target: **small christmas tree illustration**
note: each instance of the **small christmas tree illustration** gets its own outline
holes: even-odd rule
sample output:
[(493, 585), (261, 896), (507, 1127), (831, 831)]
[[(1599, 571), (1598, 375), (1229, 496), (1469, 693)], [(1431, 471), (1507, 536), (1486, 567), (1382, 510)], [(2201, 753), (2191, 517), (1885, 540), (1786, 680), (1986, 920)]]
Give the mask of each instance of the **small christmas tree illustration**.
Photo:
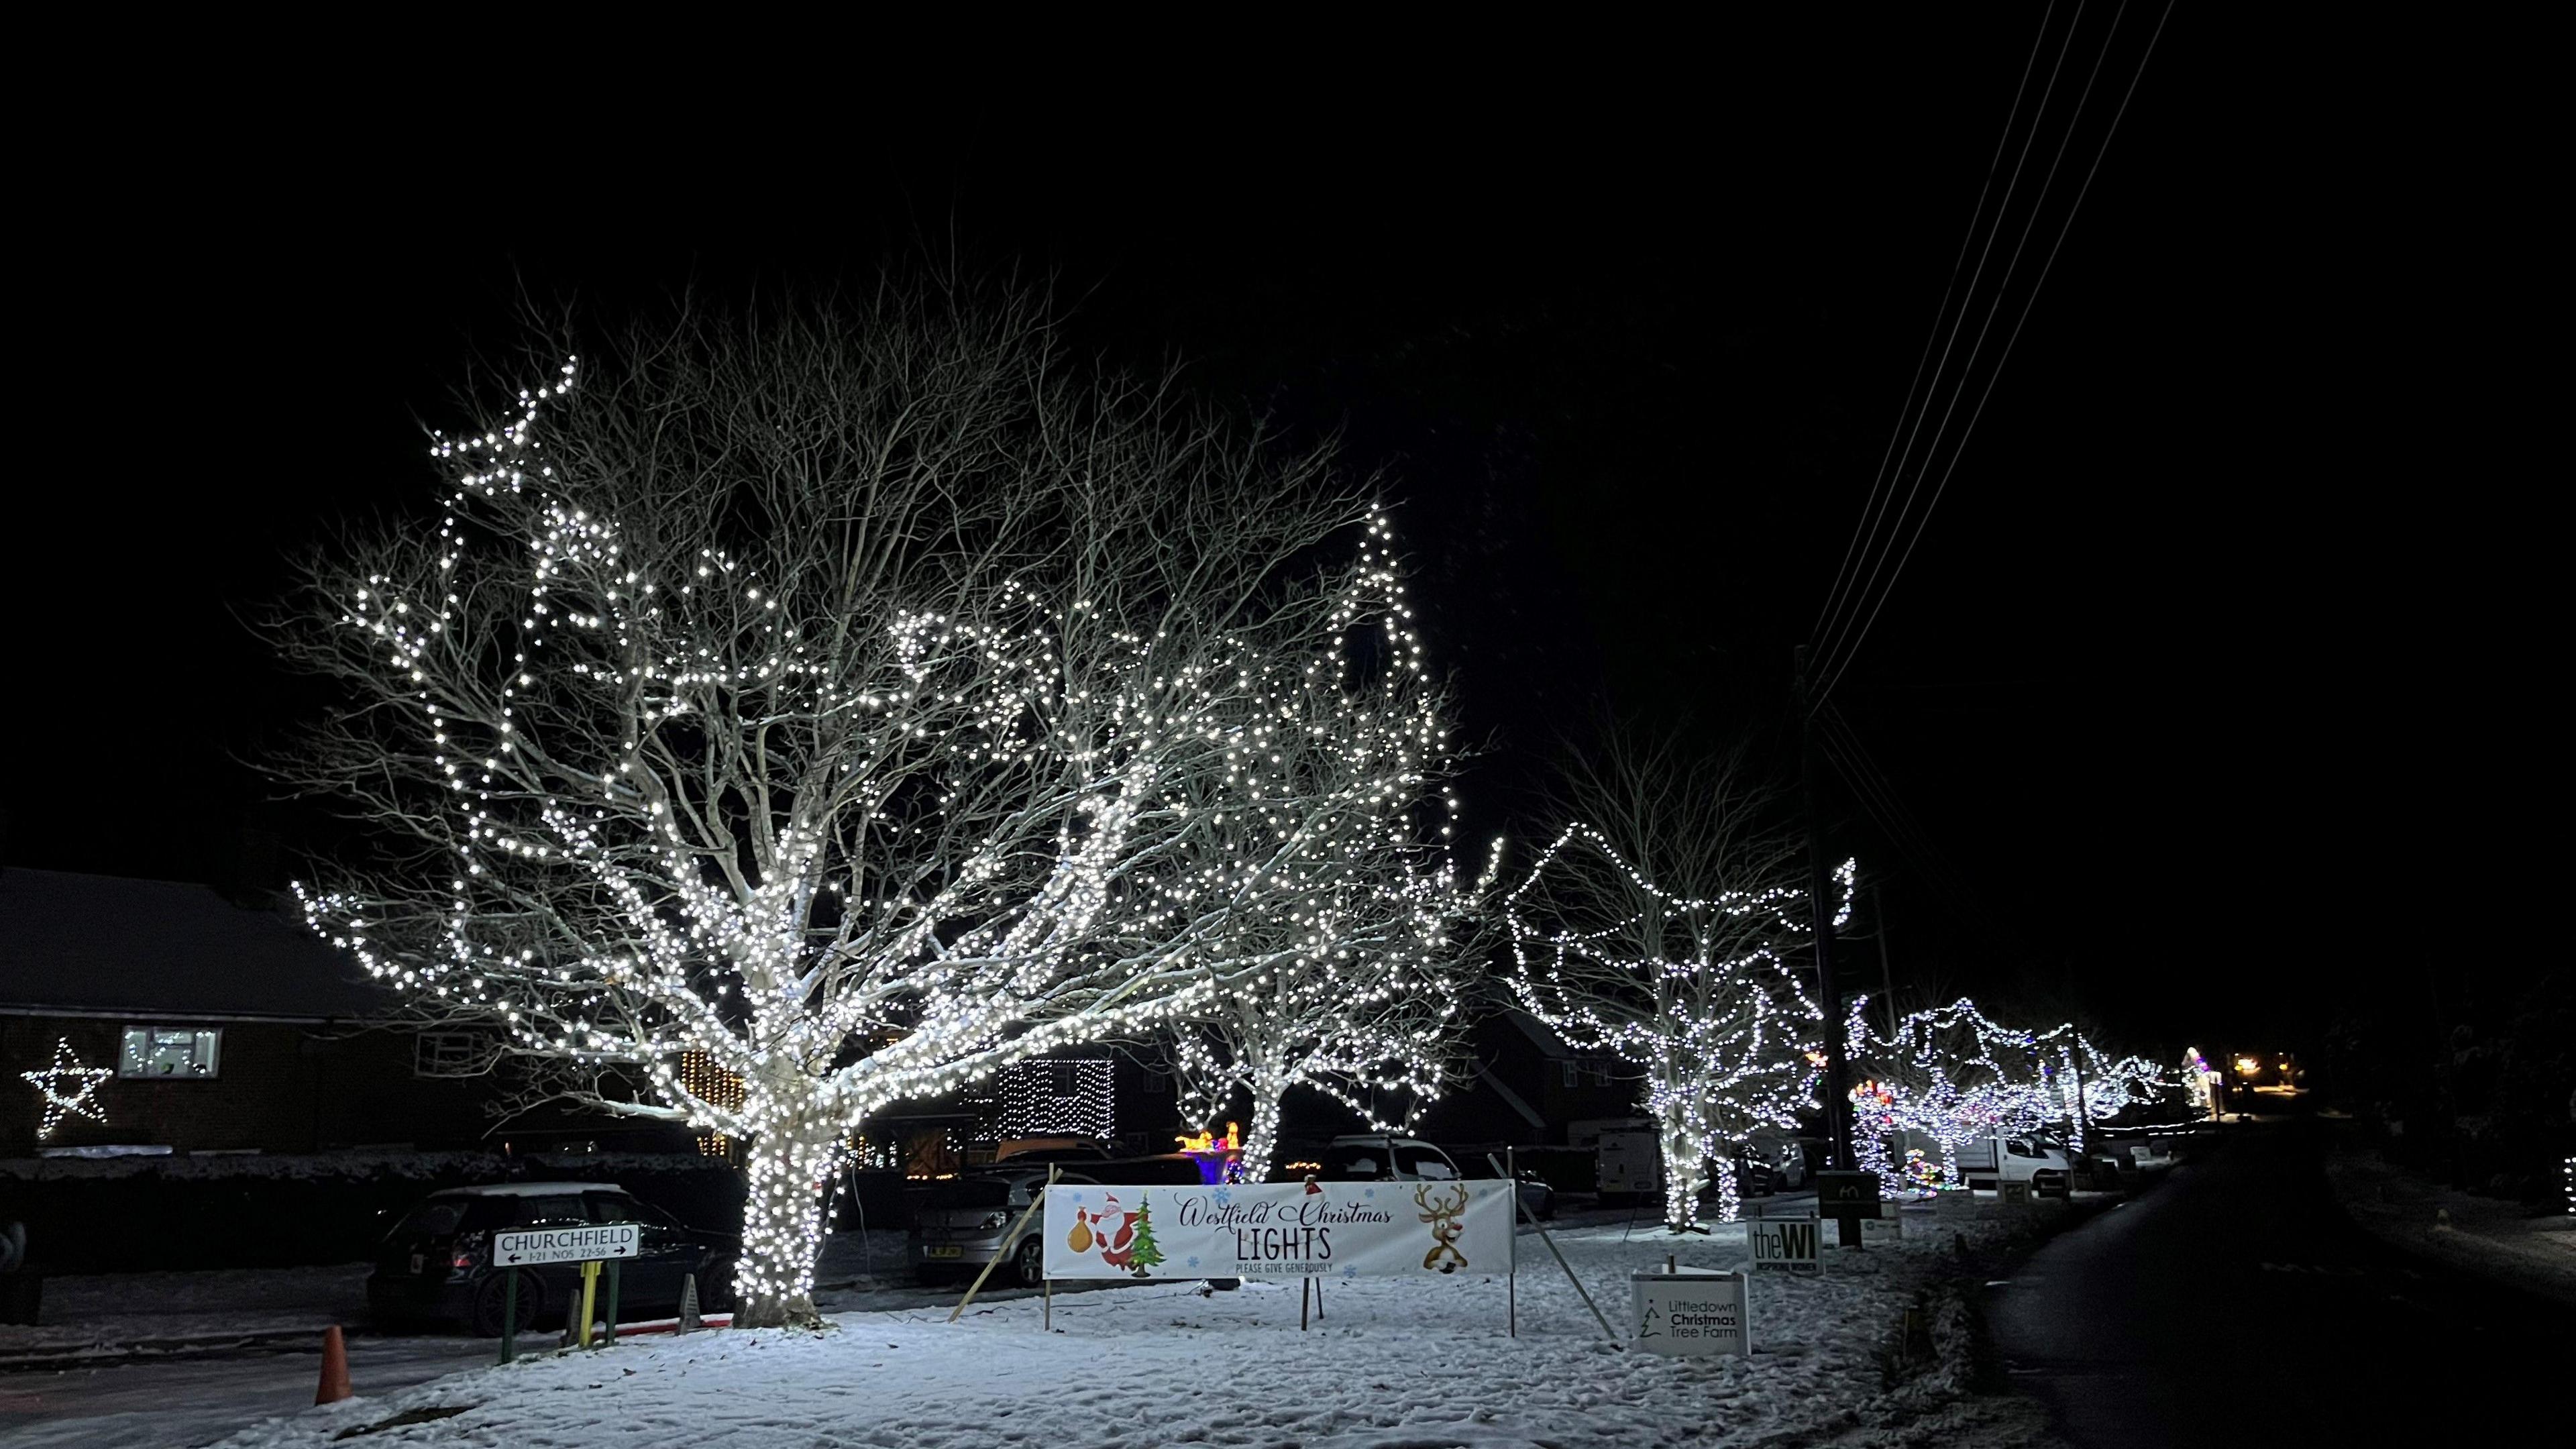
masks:
[(1149, 1269), (1164, 1262), (1155, 1239), (1150, 1219), (1150, 1195), (1140, 1198), (1130, 1253), (1130, 1264), (1136, 1277), (1142, 1278), (1150, 1276)]

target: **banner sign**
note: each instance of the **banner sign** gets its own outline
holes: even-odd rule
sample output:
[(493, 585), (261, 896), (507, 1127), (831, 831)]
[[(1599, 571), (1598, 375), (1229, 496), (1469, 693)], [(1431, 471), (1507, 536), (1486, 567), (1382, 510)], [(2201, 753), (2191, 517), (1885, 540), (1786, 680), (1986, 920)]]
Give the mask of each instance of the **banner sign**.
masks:
[(1822, 1272), (1819, 1253), (1820, 1225), (1818, 1218), (1754, 1220), (1746, 1221), (1748, 1243), (1754, 1270), (1814, 1274)]
[(1674, 1272), (1640, 1272), (1632, 1274), (1632, 1337), (1635, 1348), (1668, 1356), (1750, 1355), (1745, 1274), (1683, 1267)]
[(1273, 1278), (1505, 1274), (1512, 1266), (1515, 1203), (1508, 1181), (1425, 1181), (1190, 1185), (1056, 1185), (1045, 1190), (1044, 1271), (1048, 1278)]

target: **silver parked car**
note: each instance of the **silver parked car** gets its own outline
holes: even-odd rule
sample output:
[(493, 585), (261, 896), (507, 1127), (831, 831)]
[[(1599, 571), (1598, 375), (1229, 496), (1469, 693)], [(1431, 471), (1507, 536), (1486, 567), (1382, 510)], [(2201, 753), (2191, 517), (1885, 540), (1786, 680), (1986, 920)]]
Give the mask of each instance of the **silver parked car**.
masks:
[[(1048, 1182), (1050, 1164), (1036, 1162), (1020, 1165), (1014, 1161), (932, 1184), (915, 1213), (911, 1257), (923, 1281), (978, 1272), (1001, 1252), (1013, 1225), (1032, 1204)], [(1011, 1260), (996, 1272), (1020, 1286), (1038, 1286), (1043, 1280), (1042, 1240), (1036, 1221), (1012, 1246)], [(1091, 1185), (1100, 1179), (1054, 1166), (1058, 1184)]]

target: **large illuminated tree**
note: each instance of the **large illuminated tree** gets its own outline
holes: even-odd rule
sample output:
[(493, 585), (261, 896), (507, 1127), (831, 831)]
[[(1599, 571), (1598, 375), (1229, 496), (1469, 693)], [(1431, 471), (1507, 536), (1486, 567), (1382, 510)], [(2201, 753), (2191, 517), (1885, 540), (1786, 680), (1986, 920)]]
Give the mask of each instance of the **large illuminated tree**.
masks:
[(1614, 734), (1608, 747), (1570, 765), (1562, 795), (1573, 818), (1504, 901), (1514, 960), (1509, 983), (1521, 1005), (1578, 1047), (1611, 1051), (1643, 1070), (1646, 1109), (1659, 1123), (1670, 1228), (1684, 1230), (1697, 1218), (1697, 1197), (1715, 1173), (1722, 1221), (1739, 1215), (1731, 1150), (1760, 1125), (1793, 1126), (1799, 1109), (1812, 1105), (1819, 1064), (1822, 1015), (1801, 987), (1788, 958), (1809, 936), (1797, 843), (1763, 819), (1768, 802), (1731, 757), (1690, 756), (1672, 740), (1642, 747)]
[[(2080, 1152), (2085, 1122), (2110, 1116), (2163, 1092), (2168, 1075), (2140, 1057), (2110, 1057), (2068, 1023), (2045, 1029), (2016, 1028), (1991, 1020), (1968, 998), (1901, 1016), (1884, 1035), (1870, 1027), (1867, 996), (1854, 1000), (1845, 1021), (1846, 1051), (1857, 1080), (1852, 1092), (1860, 1166), (1878, 1172), (1887, 1191), (1959, 1184), (1958, 1148), (1969, 1140), (2062, 1127)], [(1904, 1132), (1932, 1138), (1941, 1161), (1913, 1166), (1893, 1158), (1892, 1143)]]
[[(693, 313), (569, 363), (481, 425), (430, 449), (445, 488), (436, 521), (350, 542), (311, 570), (309, 605), (279, 621), (280, 649), (338, 682), (349, 702), (279, 774), (348, 808), (369, 848), (303, 890), (311, 921), (433, 1014), (477, 1020), (550, 1091), (604, 1110), (721, 1132), (747, 1143), (741, 1322), (807, 1321), (824, 1181), (853, 1125), (894, 1101), (939, 1095), (1056, 1045), (1161, 1029), (1215, 992), (1280, 964), (1233, 923), (1274, 906), (1275, 871), (1348, 802), (1270, 789), (1253, 736), (1280, 670), (1323, 669), (1354, 623), (1356, 567), (1312, 564), (1368, 515), (1319, 454), (1288, 456), (1178, 407), (1161, 385), (1076, 381), (1038, 308), (888, 297), (742, 318)], [(1264, 819), (1269, 838), (1232, 832), (1247, 811)]]
[[(1256, 1181), (1268, 1176), (1277, 1143), (1284, 1094), (1301, 1085), (1342, 1102), (1380, 1130), (1403, 1130), (1440, 1091), (1458, 1044), (1461, 985), (1475, 973), (1480, 898), (1491, 878), (1462, 884), (1450, 853), (1457, 803), (1444, 786), (1452, 768), (1443, 698), (1429, 681), (1380, 524), (1343, 613), (1348, 625), (1324, 666), (1279, 659), (1243, 730), (1243, 758), (1256, 808), (1237, 810), (1193, 843), (1205, 870), (1291, 843), (1273, 866), (1266, 906), (1230, 917), (1218, 958), (1267, 963), (1221, 991), (1210, 991), (1170, 1038), (1188, 1115), (1211, 1124), (1242, 1095), (1250, 1103), (1240, 1162)], [(1396, 1121), (1382, 1116), (1382, 1097), (1401, 1105)], [(1284, 813), (1271, 800), (1301, 802)]]

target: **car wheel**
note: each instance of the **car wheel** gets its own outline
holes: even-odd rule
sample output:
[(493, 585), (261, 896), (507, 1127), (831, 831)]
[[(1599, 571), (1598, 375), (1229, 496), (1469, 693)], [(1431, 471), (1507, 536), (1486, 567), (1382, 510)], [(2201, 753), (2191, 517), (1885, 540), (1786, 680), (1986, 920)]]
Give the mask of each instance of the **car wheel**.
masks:
[[(503, 1275), (495, 1274), (480, 1284), (472, 1301), (471, 1328), (478, 1337), (495, 1338), (502, 1336), (508, 1283)], [(533, 1274), (519, 1273), (516, 1300), (516, 1332), (525, 1333), (533, 1327), (542, 1306), (543, 1293), (538, 1279)]]
[(1014, 1264), (1019, 1283), (1027, 1288), (1041, 1286), (1044, 1281), (1043, 1241), (1033, 1235), (1021, 1243), (1015, 1253)]

